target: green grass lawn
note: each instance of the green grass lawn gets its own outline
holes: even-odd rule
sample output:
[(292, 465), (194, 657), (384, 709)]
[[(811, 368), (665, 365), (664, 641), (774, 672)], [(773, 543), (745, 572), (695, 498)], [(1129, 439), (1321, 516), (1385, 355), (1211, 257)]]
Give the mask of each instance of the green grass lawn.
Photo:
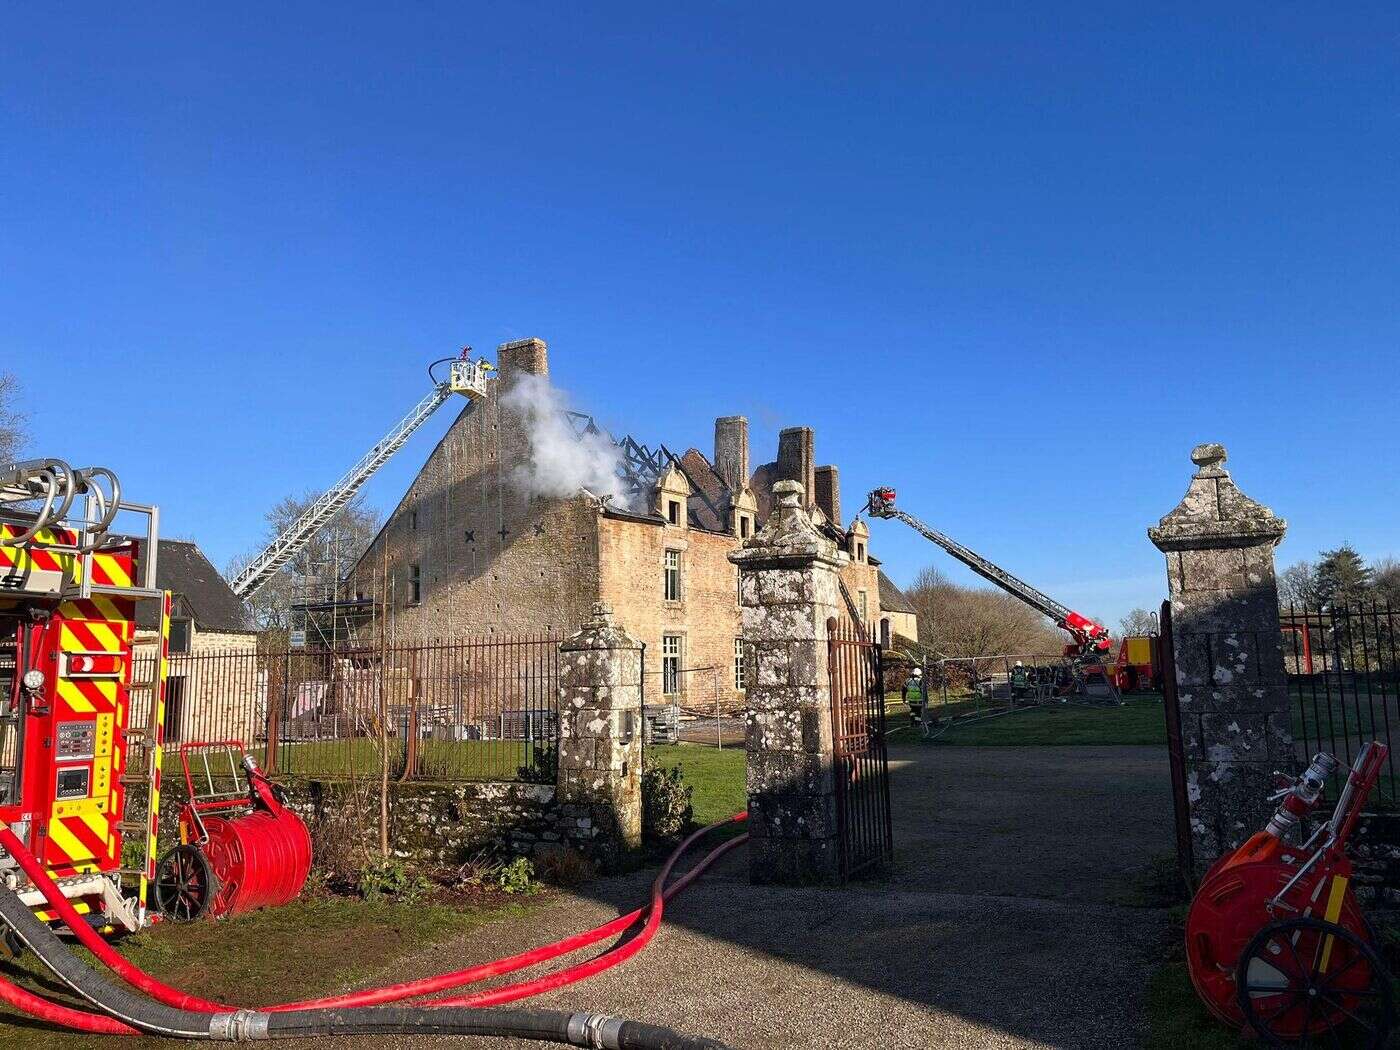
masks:
[(747, 808), (745, 751), (742, 747), (719, 749), (704, 745), (683, 743), (675, 745), (654, 745), (646, 748), (646, 760), (662, 767), (680, 766), (685, 781), (693, 788), (694, 821), (702, 825), (715, 823)]
[[(428, 739), (419, 742), (417, 778), (427, 780), (489, 780), (516, 779), (519, 768), (530, 762), (541, 749), (522, 740), (479, 740), (449, 741)], [(364, 738), (339, 740), (281, 742), (277, 749), (277, 775), (310, 777), (361, 777), (377, 775), (380, 769), (381, 757), (378, 741)], [(389, 742), (390, 770), (396, 777), (404, 762), (404, 740), (392, 737)], [(181, 768), (178, 755), (171, 749), (164, 755), (163, 768), (179, 776)], [(266, 748), (258, 747), (249, 751), (262, 764), (266, 764)], [(192, 769), (202, 774), (202, 767), (192, 760)]]
[[(1104, 706), (1055, 702), (1031, 708), (1025, 708), (956, 726), (929, 742), (937, 746), (1132, 745), (1166, 744), (1166, 733), (1163, 709), (1160, 694), (1137, 694), (1126, 697), (1122, 706)], [(894, 739), (912, 742), (919, 738), (911, 731), (906, 731)]]
[[(423, 947), (452, 938), (490, 920), (524, 914), (530, 903), (474, 904), (375, 902), (343, 897), (310, 897), (279, 907), (221, 921), (205, 921), (183, 926), (165, 924), (117, 942), (121, 952), (143, 969), (177, 987), (213, 1000), (240, 1005), (256, 1005), (339, 992), (353, 983), (389, 969), (395, 961)], [(136, 1047), (172, 1047), (188, 1043), (151, 1039), (123, 1039), (62, 1033), (23, 1022), (11, 1008), (0, 1005), (0, 1045), (40, 1050), (100, 1050), (117, 1045)], [(31, 955), (21, 963), (5, 962), (0, 971), (54, 998), (62, 998), (45, 980), (34, 982), (42, 967)]]

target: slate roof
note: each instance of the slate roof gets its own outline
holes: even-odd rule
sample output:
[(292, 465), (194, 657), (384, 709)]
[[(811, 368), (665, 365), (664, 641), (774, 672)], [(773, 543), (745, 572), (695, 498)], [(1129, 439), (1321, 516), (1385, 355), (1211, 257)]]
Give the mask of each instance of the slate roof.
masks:
[(726, 532), (730, 500), (728, 488), (714, 470), (707, 457), (697, 449), (691, 447), (679, 460), (680, 469), (690, 483), (694, 497), (687, 502), (689, 519), (692, 525), (709, 531)]
[(881, 569), (878, 574), (880, 607), (883, 610), (917, 615), (917, 610), (905, 595)]
[[(236, 596), (223, 577), (193, 542), (163, 539), (158, 542), (157, 572), (157, 587), (174, 592), (175, 614), (189, 616), (199, 630), (227, 632), (250, 632), (243, 602)], [(138, 627), (154, 629), (157, 625), (159, 613), (156, 602), (142, 602), (138, 604), (137, 621)]]

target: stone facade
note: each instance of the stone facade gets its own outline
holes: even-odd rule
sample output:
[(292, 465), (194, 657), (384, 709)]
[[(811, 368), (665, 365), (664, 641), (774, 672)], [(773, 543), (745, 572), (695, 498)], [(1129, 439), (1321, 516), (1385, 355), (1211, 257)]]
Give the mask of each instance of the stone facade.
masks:
[(761, 532), (730, 557), (742, 569), (743, 635), (755, 679), (748, 693), (746, 736), (750, 878), (757, 883), (837, 883), (841, 876), (835, 794), (830, 684), (828, 674), (828, 620), (846, 616), (838, 580), (850, 557), (816, 526), (808, 512), (801, 484), (784, 480), (773, 487), (780, 504)]
[(1227, 458), (1223, 446), (1208, 443), (1193, 450), (1192, 460), (1198, 468), (1181, 503), (1148, 532), (1150, 540), (1165, 554), (1171, 605), (1173, 641), (1194, 859), (1198, 872), (1263, 826), (1275, 806), (1266, 800), (1273, 789), (1272, 772), (1294, 764), (1279, 620), (1273, 550), (1284, 534), (1287, 524), (1241, 492), (1223, 465)]
[[(348, 597), (389, 598), (392, 640), (399, 643), (472, 634), (571, 629), (584, 622), (595, 602), (608, 602), (635, 638), (645, 645), (646, 704), (672, 702), (700, 711), (739, 708), (744, 700), (742, 668), (735, 665), (740, 624), (737, 573), (727, 557), (758, 530), (771, 506), (774, 481), (817, 477), (825, 511), (810, 503), (818, 527), (853, 556), (841, 571), (855, 602), (864, 601), (867, 620), (875, 630), (881, 613), (876, 559), (871, 558), (863, 523), (849, 533), (840, 528), (837, 468), (815, 465), (813, 431), (803, 427), (782, 432), (777, 460), (750, 471), (747, 421), (738, 415), (716, 419), (713, 459), (692, 448), (664, 472), (648, 506), (624, 510), (583, 493), (567, 498), (544, 498), (521, 491), (517, 476), (532, 454), (524, 425), (501, 395), (524, 375), (548, 376), (548, 355), (543, 341), (532, 338), (498, 348), (499, 377), (489, 383), (488, 396), (456, 419), (347, 581)], [(676, 597), (666, 596), (667, 556), (673, 557), (680, 576)], [(662, 674), (669, 654), (678, 674)]]

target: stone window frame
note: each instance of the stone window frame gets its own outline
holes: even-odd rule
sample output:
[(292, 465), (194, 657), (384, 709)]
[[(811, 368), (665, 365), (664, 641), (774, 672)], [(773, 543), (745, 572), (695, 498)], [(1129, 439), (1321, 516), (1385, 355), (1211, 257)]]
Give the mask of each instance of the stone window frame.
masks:
[(747, 688), (747, 663), (743, 637), (736, 637), (734, 647), (734, 687), (736, 692), (745, 693)]
[(741, 540), (750, 538), (752, 520), (750, 515), (741, 513), (739, 516), (739, 537)]
[[(681, 674), (684, 652), (684, 634), (677, 632), (664, 632), (661, 639), (661, 686), (663, 696), (676, 696), (681, 694)], [(672, 647), (674, 651), (667, 652)]]
[(674, 526), (681, 526), (682, 505), (680, 499), (667, 498), (666, 519), (668, 524)]
[[(678, 547), (664, 547), (662, 579), (663, 583), (663, 601), (672, 604), (679, 605), (684, 599), (683, 551)], [(671, 564), (673, 559), (675, 564)]]
[(867, 560), (866, 546), (864, 542), (857, 541), (856, 546), (856, 561), (863, 563)]
[(420, 605), (422, 600), (422, 570), (420, 562), (411, 562), (409, 568), (409, 581), (410, 595), (408, 605), (413, 606)]

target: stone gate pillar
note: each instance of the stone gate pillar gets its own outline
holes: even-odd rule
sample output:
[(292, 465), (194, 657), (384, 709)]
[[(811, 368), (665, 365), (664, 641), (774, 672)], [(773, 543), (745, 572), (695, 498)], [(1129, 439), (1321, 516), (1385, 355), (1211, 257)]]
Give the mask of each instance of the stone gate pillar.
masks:
[(748, 668), (746, 730), (750, 879), (756, 883), (832, 883), (840, 881), (826, 621), (843, 614), (837, 572), (848, 557), (814, 526), (805, 507), (804, 487), (790, 479), (773, 485), (779, 504), (763, 529), (729, 557), (741, 569), (742, 629)]
[(581, 820), (591, 820), (597, 850), (605, 859), (641, 846), (642, 645), (615, 622), (610, 604), (598, 602), (582, 628), (560, 644), (558, 800), (561, 805), (577, 807)]
[(1272, 772), (1294, 764), (1273, 552), (1286, 531), (1286, 522), (1242, 493), (1224, 467), (1227, 452), (1221, 444), (1203, 444), (1191, 451), (1197, 470), (1181, 503), (1147, 533), (1166, 557), (1177, 686), (1194, 858), (1198, 877), (1211, 862), (1263, 827), (1274, 807), (1265, 800), (1272, 790)]

